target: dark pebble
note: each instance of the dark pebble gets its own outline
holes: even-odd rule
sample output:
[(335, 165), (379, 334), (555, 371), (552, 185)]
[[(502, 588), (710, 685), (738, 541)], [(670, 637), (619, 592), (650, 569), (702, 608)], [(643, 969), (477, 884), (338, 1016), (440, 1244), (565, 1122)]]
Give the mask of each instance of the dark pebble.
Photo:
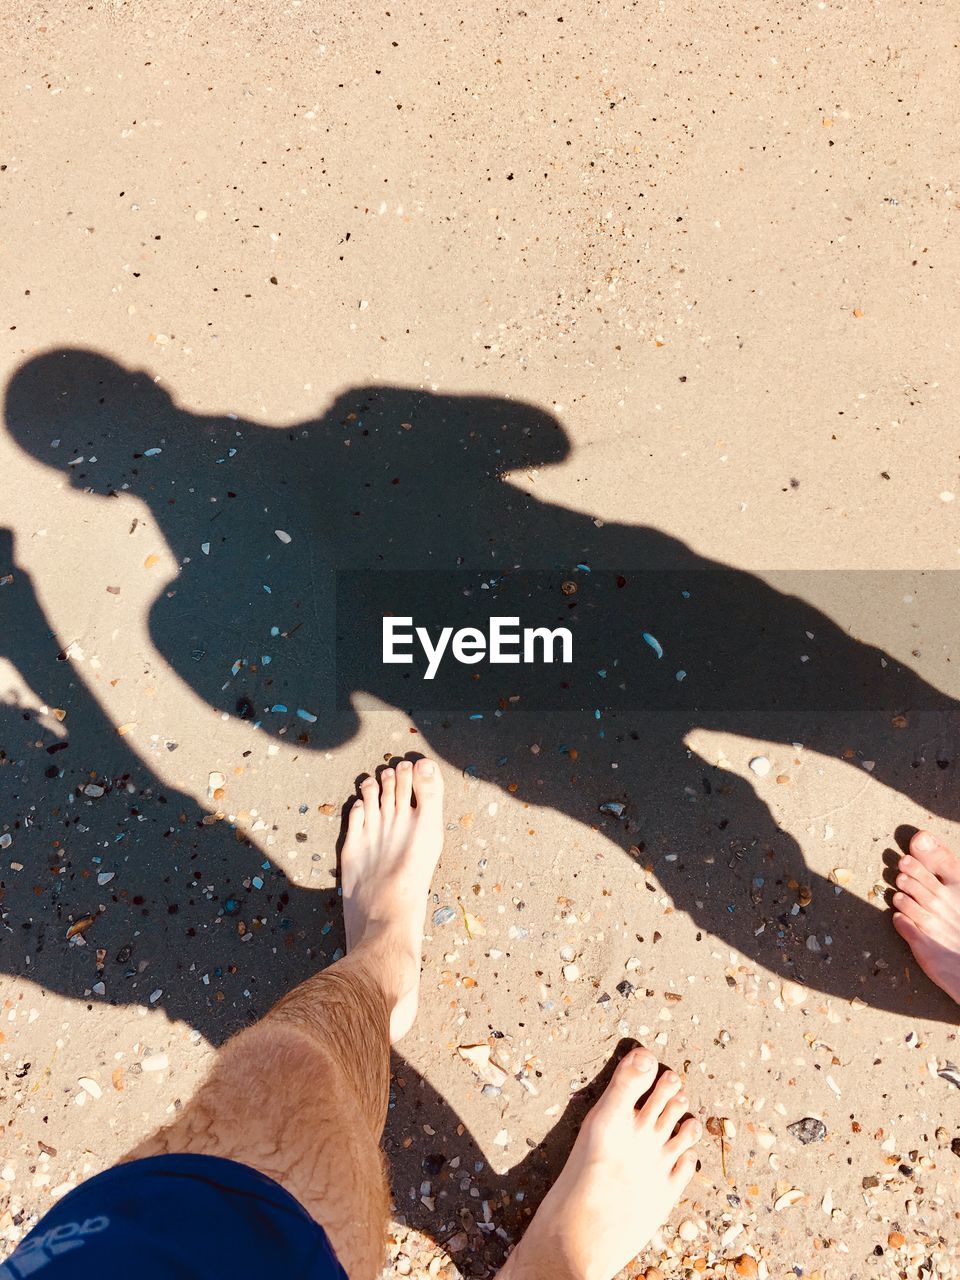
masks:
[(822, 1141), (827, 1133), (826, 1127), (821, 1120), (811, 1117), (807, 1117), (787, 1126), (789, 1132), (800, 1142), (805, 1145)]

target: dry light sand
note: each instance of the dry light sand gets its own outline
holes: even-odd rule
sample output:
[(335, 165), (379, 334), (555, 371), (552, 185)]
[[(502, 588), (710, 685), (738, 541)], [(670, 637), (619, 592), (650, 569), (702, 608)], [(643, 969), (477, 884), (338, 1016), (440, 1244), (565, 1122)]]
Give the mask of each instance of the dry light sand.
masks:
[[(450, 829), (428, 916), (422, 1018), (396, 1057), (387, 1138), (396, 1198), (388, 1270), (403, 1275), (489, 1275), (570, 1144), (574, 1112), (624, 1036), (640, 1039), (681, 1072), (710, 1131), (690, 1193), (631, 1274), (843, 1277), (957, 1275), (960, 1095), (944, 1064), (960, 1061), (955, 1008), (930, 987), (889, 925), (889, 870), (898, 825), (930, 825), (958, 846), (955, 625), (948, 571), (959, 568), (960, 178), (954, 86), (960, 81), (958, 8), (947, 2), (457, 4), (342, 7), (317, 2), (9, 4), (5, 7), (0, 99), (4, 424), (0, 430), (0, 1167), (0, 1250), (9, 1251), (59, 1194), (108, 1164), (186, 1101), (218, 1044), (343, 945), (334, 886), (340, 808), (360, 771), (413, 748), (436, 754), (446, 774)], [(751, 613), (721, 606), (701, 619), (699, 656), (677, 655), (669, 620), (620, 609), (616, 624), (659, 671), (695, 690), (715, 645), (734, 663), (746, 630), (770, 639), (736, 674), (763, 699), (830, 635), (844, 673), (864, 655), (908, 668), (903, 705), (859, 708), (829, 698), (761, 713), (604, 713), (616, 672), (589, 680), (578, 703), (514, 711), (509, 678), (484, 676), (454, 716), (409, 715), (368, 680), (336, 717), (306, 718), (331, 664), (329, 555), (356, 568), (556, 568), (588, 593), (591, 570), (735, 565)]]

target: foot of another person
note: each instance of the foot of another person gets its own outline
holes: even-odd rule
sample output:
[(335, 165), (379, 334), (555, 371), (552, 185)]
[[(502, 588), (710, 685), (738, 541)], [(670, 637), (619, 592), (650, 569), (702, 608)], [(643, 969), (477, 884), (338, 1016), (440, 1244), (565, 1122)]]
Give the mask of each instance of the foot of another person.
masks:
[(435, 762), (421, 759), (415, 763), (405, 760), (381, 772), (380, 781), (368, 776), (360, 783), (360, 797), (349, 811), (346, 837), (341, 856), (341, 878), (347, 947), (350, 952), (362, 944), (374, 950), (377, 973), (392, 1001), (390, 1039), (393, 1044), (412, 1027), (417, 1011), (424, 918), (431, 881), (443, 844), (443, 784)]
[(657, 1060), (648, 1050), (633, 1050), (618, 1066), (606, 1091), (586, 1118), (562, 1173), (543, 1201), (523, 1237), (499, 1273), (498, 1280), (611, 1280), (648, 1242), (676, 1204), (696, 1168), (695, 1145), (701, 1134), (701, 1124), (687, 1115), (687, 1100), (679, 1078), (669, 1070), (655, 1083)]
[(901, 858), (896, 883), (898, 891), (894, 895), (894, 927), (907, 943), (924, 973), (956, 1001), (960, 1004), (960, 860), (928, 831), (919, 831), (911, 838), (908, 853)]

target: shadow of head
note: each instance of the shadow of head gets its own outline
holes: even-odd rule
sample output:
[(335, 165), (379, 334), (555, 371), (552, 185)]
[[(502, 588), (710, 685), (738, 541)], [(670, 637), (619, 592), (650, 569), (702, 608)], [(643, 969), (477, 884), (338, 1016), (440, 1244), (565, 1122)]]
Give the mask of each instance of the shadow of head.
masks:
[[(5, 415), (8, 432), (22, 449), (46, 465), (67, 472), (75, 486), (101, 495), (144, 488), (142, 460), (147, 450), (163, 444), (164, 460), (150, 458), (149, 486), (155, 489), (176, 464), (188, 461), (195, 475), (230, 441), (242, 437), (248, 460), (251, 447), (260, 454), (256, 461), (288, 468), (290, 456), (280, 447), (283, 441), (298, 446), (298, 462), (334, 463), (340, 471), (362, 465), (375, 476), (402, 461), (407, 472), (420, 475), (424, 484), (439, 484), (445, 473), (495, 481), (511, 470), (554, 464), (570, 455), (569, 439), (557, 419), (532, 405), (493, 397), (437, 395), (412, 388), (371, 385), (353, 388), (337, 397), (320, 420), (279, 428), (225, 416), (194, 415), (179, 405), (147, 370), (126, 368), (102, 354), (79, 348), (61, 348), (34, 357), (19, 368), (6, 387)], [(303, 484), (315, 484), (319, 476), (304, 469)], [(208, 458), (202, 450), (206, 442), (213, 448)]]
[(33, 358), (20, 367), (8, 383), (5, 398), (5, 419), (9, 434), (23, 450), (46, 465), (67, 472), (78, 487), (106, 493), (125, 487), (136, 488), (137, 454), (150, 444), (136, 449), (133, 442), (149, 439), (156, 430), (169, 431), (182, 415), (167, 392), (144, 370), (129, 370), (110, 359), (85, 349), (56, 349)]

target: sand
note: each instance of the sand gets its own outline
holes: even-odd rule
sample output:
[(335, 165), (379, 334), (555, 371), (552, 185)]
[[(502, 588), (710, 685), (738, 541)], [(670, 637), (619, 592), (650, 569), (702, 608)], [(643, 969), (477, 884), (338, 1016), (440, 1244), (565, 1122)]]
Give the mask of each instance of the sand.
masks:
[[(341, 809), (360, 772), (413, 749), (440, 759), (450, 800), (447, 842), (428, 912), (422, 1018), (396, 1056), (387, 1139), (396, 1199), (388, 1272), (488, 1275), (568, 1150), (576, 1115), (623, 1037), (640, 1039), (681, 1072), (710, 1131), (690, 1194), (632, 1272), (746, 1274), (839, 1277), (957, 1273), (958, 1095), (946, 1063), (960, 1060), (955, 1007), (931, 988), (889, 926), (889, 879), (898, 828), (929, 824), (959, 849), (953, 579), (960, 552), (956, 404), (960, 185), (950, 84), (958, 83), (957, 10), (942, 3), (758, 5), (405, 6), (335, 12), (331, 5), (190, 3), (12, 6), (3, 17), (0, 199), (4, 213), (0, 565), (0, 671), (0, 962), (3, 1141), (0, 1228), (8, 1252), (58, 1195), (115, 1159), (187, 1100), (218, 1044), (343, 946), (334, 878)], [(610, 669), (512, 704), (510, 675), (485, 676), (450, 708), (415, 706), (335, 643), (332, 565), (365, 569), (425, 571), (538, 571), (538, 585), (570, 581), (610, 628)], [(722, 565), (739, 571), (681, 644), (678, 593)], [(614, 663), (628, 650), (662, 680), (651, 703), (618, 700)], [(895, 700), (859, 699), (857, 680), (883, 659), (901, 680)], [(637, 607), (636, 572), (671, 570), (671, 607)], [(811, 698), (775, 696), (830, 647), (835, 665)], [(737, 695), (698, 701), (698, 683), (714, 670)], [(330, 713), (336, 662), (344, 703)]]

